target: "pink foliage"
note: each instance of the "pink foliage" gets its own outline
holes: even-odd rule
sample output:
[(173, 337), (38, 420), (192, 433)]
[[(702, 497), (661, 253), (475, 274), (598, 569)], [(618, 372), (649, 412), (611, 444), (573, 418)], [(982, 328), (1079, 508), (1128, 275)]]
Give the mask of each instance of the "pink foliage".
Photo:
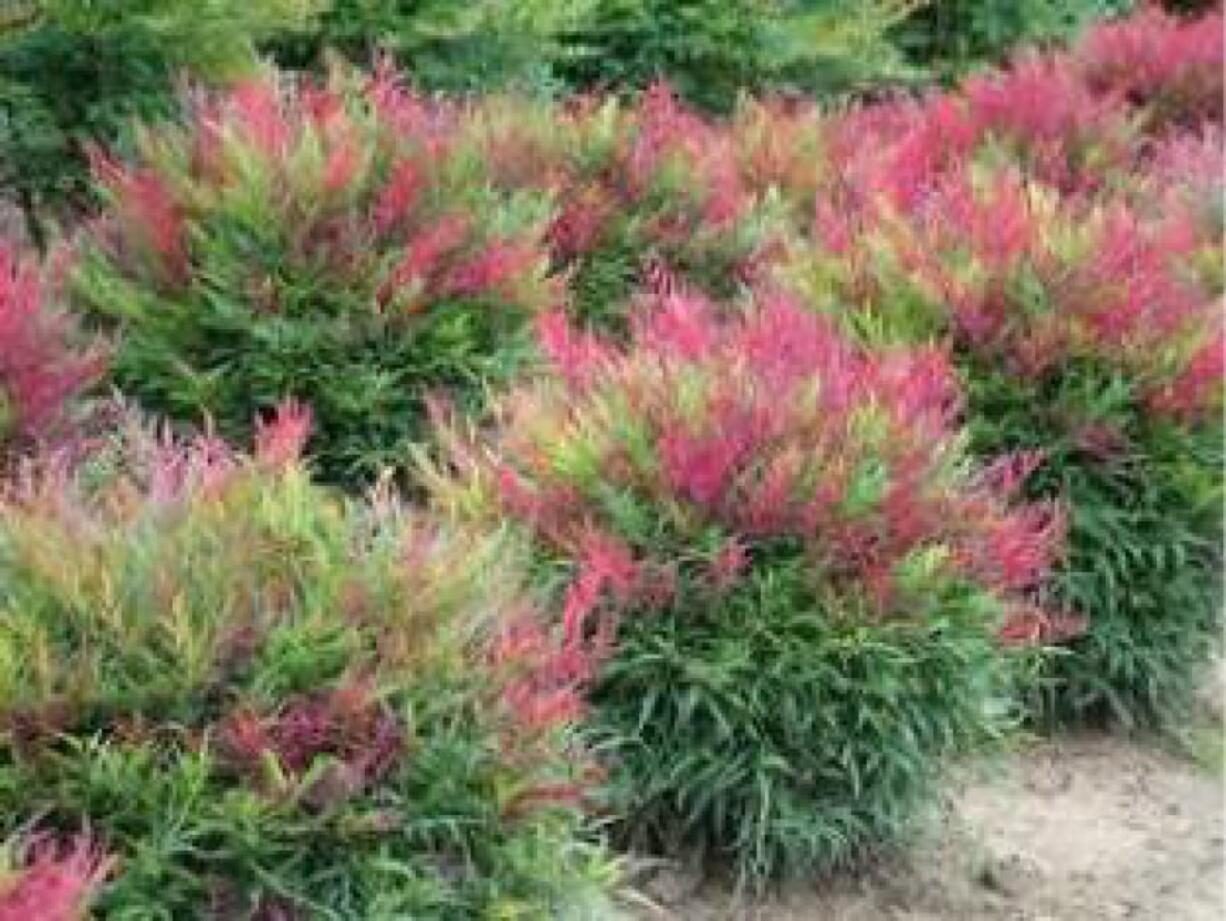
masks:
[[(566, 596), (563, 631), (569, 646), (587, 638), (589, 656), (600, 661), (622, 608), (671, 604), (677, 589), (677, 562), (652, 545), (626, 540), (585, 484), (550, 462), (552, 450), (595, 451), (602, 491), (624, 492), (673, 511), (679, 520), (716, 526), (727, 538), (703, 576), (708, 586), (725, 592), (751, 567), (756, 545), (783, 537), (799, 540), (828, 579), (847, 590), (867, 592), (886, 611), (900, 603), (896, 578), (912, 554), (935, 545), (949, 548), (948, 566), (1016, 603), (1028, 598), (1059, 551), (1064, 533), (1058, 507), (1014, 504), (1018, 486), (1037, 461), (1027, 456), (1003, 462), (998, 470), (974, 480), (948, 466), (955, 447), (960, 396), (954, 371), (939, 348), (864, 351), (839, 335), (832, 322), (801, 308), (782, 295), (763, 295), (743, 316), (720, 316), (712, 304), (695, 295), (664, 294), (635, 319), (628, 348), (603, 347), (602, 356), (578, 381), (565, 350), (560, 371), (567, 388), (528, 388), (506, 400), (505, 431), (492, 460), (501, 508), (575, 562), (575, 577)], [(547, 333), (556, 341), (571, 335), (558, 319)]]
[(1180, 20), (1151, 5), (1130, 18), (1093, 27), (1074, 51), (1075, 62), (1088, 87), (1105, 96), (1121, 98), (1134, 105), (1156, 104), (1162, 117), (1179, 122), (1222, 120), (1223, 90), (1223, 16), (1219, 10), (1189, 21)]
[(48, 837), (38, 837), (26, 844), (26, 865), (11, 878), (0, 877), (0, 921), (85, 921), (89, 901), (111, 871), (115, 861), (83, 834), (66, 846)]
[(153, 169), (127, 166), (102, 155), (94, 157), (94, 171), (99, 182), (115, 199), (115, 218), (129, 241), (151, 256), (164, 280), (176, 284), (186, 281), (188, 262), (185, 221), (182, 209), (164, 179)]
[(102, 371), (103, 361), (99, 351), (75, 351), (70, 343), (69, 326), (63, 318), (52, 312), (47, 301), (49, 285), (33, 262), (25, 261), (8, 246), (0, 242), (0, 440), (13, 436), (20, 439), (38, 440), (50, 436), (63, 421), (67, 400), (94, 380)]
[(312, 415), (310, 408), (292, 399), (287, 399), (277, 406), (270, 420), (257, 420), (255, 435), (255, 456), (259, 462), (275, 467), (285, 467), (298, 462), (301, 458), (311, 431)]

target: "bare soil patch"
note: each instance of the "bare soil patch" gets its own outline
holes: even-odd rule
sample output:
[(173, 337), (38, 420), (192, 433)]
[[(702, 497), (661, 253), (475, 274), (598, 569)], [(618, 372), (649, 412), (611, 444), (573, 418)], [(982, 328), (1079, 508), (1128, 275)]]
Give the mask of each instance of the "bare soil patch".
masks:
[[(963, 772), (942, 803), (939, 820), (906, 856), (888, 861), (858, 876), (835, 879), (748, 905), (736, 903), (726, 890), (708, 886), (695, 893), (684, 874), (664, 870), (642, 887), (657, 904), (639, 911), (644, 921), (1079, 921), (1221, 921), (1226, 915), (1223, 823), (1225, 803), (1221, 773), (1148, 744), (1111, 736), (1086, 736), (1042, 742), (996, 762)], [(1221, 746), (1220, 731), (1209, 744)]]

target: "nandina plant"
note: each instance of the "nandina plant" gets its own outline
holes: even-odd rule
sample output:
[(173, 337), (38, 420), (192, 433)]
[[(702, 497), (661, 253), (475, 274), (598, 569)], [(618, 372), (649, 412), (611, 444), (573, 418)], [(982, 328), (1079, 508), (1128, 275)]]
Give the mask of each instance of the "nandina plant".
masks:
[[(973, 450), (988, 459), (1001, 452), (1039, 452), (1046, 460), (1029, 486), (1032, 497), (1065, 497), (1070, 507), (1069, 553), (1058, 565), (1053, 585), (1062, 604), (1088, 619), (1088, 629), (1052, 660), (1046, 685), (1033, 695), (1040, 715), (1151, 726), (1176, 725), (1220, 637), (1222, 329), (1220, 311), (1221, 285), (1220, 134), (1207, 125), (1201, 132), (1169, 136), (1129, 154), (1131, 166), (1108, 185), (1071, 188), (1046, 184), (1025, 160), (997, 168), (962, 157), (924, 166), (918, 196), (899, 195), (897, 185), (878, 184), (872, 168), (851, 174), (841, 200), (817, 200), (809, 247), (785, 275), (819, 309), (865, 337), (898, 342), (949, 341), (968, 390), (967, 415)], [(877, 146), (884, 162), (894, 162), (889, 140)]]
[(1072, 53), (1085, 82), (1097, 92), (1123, 97), (1131, 104), (1141, 108), (1149, 130), (1186, 127), (1209, 121), (1223, 122), (1223, 16), (1219, 8), (1189, 19), (1181, 19), (1152, 5), (1121, 21), (1101, 24), (1090, 30)]
[(1001, 646), (1077, 629), (1074, 619), (1044, 608), (1036, 586), (1060, 544), (1060, 510), (1054, 505), (1014, 506), (1010, 498), (1035, 461), (1019, 456), (978, 472), (968, 462), (955, 421), (960, 406), (956, 381), (937, 349), (861, 350), (839, 335), (829, 322), (781, 297), (765, 295), (730, 320), (701, 296), (676, 292), (634, 315), (630, 345), (618, 349), (549, 314), (538, 328), (556, 374), (517, 388), (498, 403), (497, 424), (475, 441), (452, 429), (447, 465), (427, 467), (437, 503), (460, 516), (513, 521), (535, 541), (543, 575), (559, 587), (564, 636), (605, 662), (592, 693), (591, 733), (604, 755), (622, 838), (670, 854), (696, 850), (713, 861), (731, 861), (744, 882), (831, 866), (856, 858), (902, 833), (933, 786), (943, 756), (981, 744), (1000, 724)]
[(18, 451), (64, 438), (69, 430), (71, 401), (99, 376), (103, 367), (102, 354), (97, 346), (88, 346), (61, 310), (54, 304), (55, 274), (7, 243), (0, 241), (0, 469), (12, 461)]
[[(597, 852), (574, 836), (587, 778), (571, 731), (591, 667), (585, 650), (563, 647), (517, 579), (516, 555), (506, 542), (439, 526), (382, 495), (367, 503), (347, 502), (310, 482), (298, 458), (309, 429), (305, 411), (289, 405), (257, 430), (255, 458), (238, 457), (215, 439), (181, 443), (135, 430), (78, 469), (55, 458), (32, 468), (0, 498), (0, 836), (15, 836), (19, 853), (0, 876), (0, 917), (29, 919), (29, 906), (63, 906), (47, 917), (75, 919), (88, 894), (101, 917), (406, 917), (429, 919), (599, 917), (599, 894), (608, 873)], [(86, 829), (94, 843), (71, 848), (58, 845)]]
[(464, 129), (496, 184), (506, 188), (536, 188), (550, 197), (554, 210), (547, 237), (554, 270), (566, 280), (571, 295), (570, 312), (588, 327), (625, 334), (636, 290), (671, 284), (675, 278), (718, 296), (731, 296), (751, 281), (779, 229), (775, 207), (746, 183), (739, 167), (735, 135), (724, 125), (688, 109), (666, 84), (655, 83), (631, 103), (593, 97), (550, 106), (509, 98), (492, 98), (475, 107)]
[(484, 180), (480, 159), (457, 143), (455, 107), (417, 97), (399, 87), (396, 75), (385, 67), (360, 86), (339, 75), (323, 88), (269, 77), (199, 101), (185, 126), (150, 128), (142, 134), (141, 154), (133, 163), (97, 156), (96, 177), (110, 201), (106, 213), (80, 241), (84, 255), (73, 285), (78, 308), (120, 336), (111, 377), (148, 409), (185, 422), (211, 421), (220, 435), (250, 445), (253, 421), (284, 397), (309, 401), (317, 421), (309, 448), (317, 473), (329, 482), (353, 485), (369, 481), (420, 436), (424, 395), (440, 389), (465, 406), (480, 403), (485, 386), (512, 373), (524, 353), (526, 320), (560, 296), (545, 276), (548, 258), (543, 245), (549, 203), (530, 191), (503, 193)]

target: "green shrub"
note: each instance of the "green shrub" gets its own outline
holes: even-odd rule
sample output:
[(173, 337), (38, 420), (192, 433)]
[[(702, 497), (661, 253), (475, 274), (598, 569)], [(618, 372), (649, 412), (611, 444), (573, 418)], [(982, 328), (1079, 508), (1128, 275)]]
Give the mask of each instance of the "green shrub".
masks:
[(589, 0), (483, 0), (462, 4), (444, 0), (331, 0), (321, 14), (300, 30), (287, 30), (264, 44), (278, 62), (290, 68), (321, 67), (329, 51), (338, 52), (358, 65), (368, 65), (380, 54), (390, 55), (409, 74), (415, 85), (424, 89), (458, 92), (517, 89), (538, 91), (556, 88), (555, 66), (562, 52), (560, 33), (584, 15)]
[(605, 754), (620, 833), (628, 840), (671, 853), (694, 848), (713, 861), (731, 861), (743, 881), (830, 867), (863, 854), (900, 834), (928, 794), (943, 756), (982, 743), (1001, 723), (1002, 668), (997, 636), (1024, 637), (1054, 625), (1032, 602), (1031, 590), (1054, 551), (1060, 523), (1050, 507), (1010, 508), (1004, 495), (1025, 472), (1007, 464), (986, 475), (969, 469), (952, 422), (956, 384), (935, 350), (866, 354), (842, 341), (826, 323), (784, 301), (770, 299), (723, 323), (712, 303), (676, 294), (636, 316), (631, 345), (620, 351), (551, 315), (539, 328), (558, 378), (525, 384), (505, 397), (497, 425), (474, 445), (453, 432), (449, 460), (459, 473), (430, 475), (436, 502), (459, 516), (519, 522), (536, 540), (544, 578), (561, 585), (564, 634), (572, 645), (609, 659), (594, 688), (590, 731)]
[(148, 130), (141, 138), (142, 157), (130, 165), (103, 160), (97, 169), (109, 203), (104, 218), (84, 240), (74, 288), (77, 307), (120, 337), (111, 374), (116, 384), (148, 409), (188, 423), (210, 419), (225, 438), (249, 445), (252, 419), (289, 395), (310, 403), (317, 423), (310, 451), (317, 472), (328, 482), (359, 485), (404, 456), (405, 446), (420, 437), (426, 395), (439, 389), (464, 406), (479, 404), (486, 384), (511, 374), (525, 353), (524, 325), (533, 312), (555, 301), (543, 239), (550, 206), (546, 198), (530, 190), (504, 193), (485, 182), (482, 162), (456, 129), (462, 110), (424, 101), (401, 90), (390, 72), (382, 72), (362, 88), (280, 89), (271, 78), (242, 85), (227, 95), (203, 102), (186, 127)]
[[(0, 514), (0, 837), (22, 834), (35, 824), (45, 842), (86, 830), (115, 860), (95, 903), (101, 917), (508, 918), (599, 917), (600, 891), (609, 874), (597, 851), (575, 838), (583, 759), (571, 732), (583, 664), (558, 647), (519, 584), (506, 541), (443, 530), (382, 496), (369, 505), (348, 504), (311, 483), (295, 459), (306, 436), (306, 415), (290, 406), (261, 430), (255, 460), (236, 458), (214, 440), (182, 445), (137, 434), (70, 477), (58, 466), (5, 496)], [(17, 899), (0, 884), (0, 916)]]
[(760, 0), (739, 3), (694, 0), (595, 0), (592, 10), (569, 36), (573, 52), (558, 68), (569, 85), (575, 88), (643, 88), (664, 79), (685, 99), (703, 108), (727, 112), (742, 93), (785, 88), (829, 94), (904, 79), (907, 75), (892, 47), (882, 38), (887, 28), (912, 6), (904, 0), (851, 3), (835, 0)]
[(47, 218), (91, 204), (87, 153), (91, 145), (119, 142), (133, 120), (163, 117), (176, 112), (175, 82), (182, 72), (201, 80), (225, 82), (252, 71), (254, 65), (253, 38), (303, 19), (309, 8), (302, 0), (259, 0), (253, 2), (174, 0), (30, 0), (11, 22), (0, 22), (0, 194), (22, 206), (30, 234), (42, 246)]
[(1000, 63), (1014, 51), (1026, 45), (1067, 39), (1094, 20), (1125, 12), (1133, 5), (1132, 0), (956, 0), (931, 0), (920, 5), (892, 31), (891, 37), (910, 59), (933, 70), (940, 76), (956, 76), (978, 65)]

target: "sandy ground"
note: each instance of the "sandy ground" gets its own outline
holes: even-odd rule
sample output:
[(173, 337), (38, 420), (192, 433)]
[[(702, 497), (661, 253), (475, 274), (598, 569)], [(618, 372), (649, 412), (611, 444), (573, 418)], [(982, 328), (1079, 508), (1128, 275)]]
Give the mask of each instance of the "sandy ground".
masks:
[(965, 772), (951, 787), (936, 823), (908, 854), (875, 867), (858, 877), (837, 879), (747, 906), (733, 904), (726, 892), (707, 890), (695, 893), (683, 874), (665, 870), (643, 884), (655, 903), (638, 912), (643, 921), (1121, 921), (1221, 921), (1226, 918), (1226, 877), (1223, 840), (1225, 798), (1221, 772), (1146, 744), (1110, 737), (1076, 737), (1041, 743)]

